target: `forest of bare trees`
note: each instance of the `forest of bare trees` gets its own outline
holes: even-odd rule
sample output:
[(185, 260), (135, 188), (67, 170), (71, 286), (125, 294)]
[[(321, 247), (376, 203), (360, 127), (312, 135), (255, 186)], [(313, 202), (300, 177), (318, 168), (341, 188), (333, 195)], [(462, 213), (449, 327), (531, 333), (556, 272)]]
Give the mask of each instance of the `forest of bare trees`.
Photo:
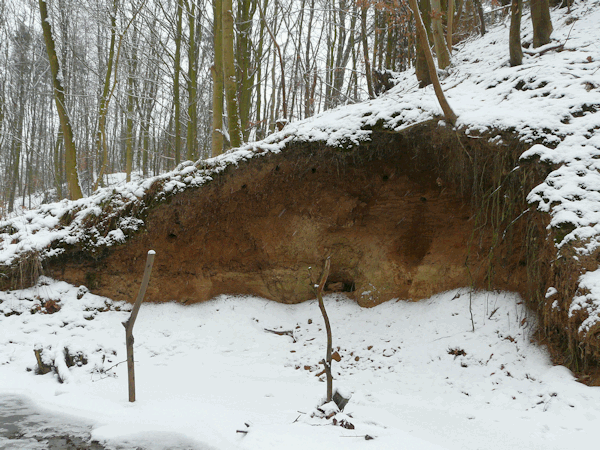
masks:
[[(422, 47), (416, 42), (413, 12), (405, 0), (5, 0), (0, 5), (0, 215), (30, 206), (33, 198), (46, 191), (46, 200), (76, 198), (106, 184), (108, 175), (116, 172), (146, 176), (168, 171), (183, 161), (215, 156), (232, 146), (262, 138), (289, 121), (299, 120), (338, 106), (380, 95), (392, 82), (390, 73), (414, 69), (422, 87), (430, 83)], [(454, 48), (471, 35), (482, 34), (489, 23), (511, 14), (511, 2), (492, 0), (419, 0), (419, 8), (440, 69), (449, 66)], [(531, 8), (541, 8), (533, 19), (547, 21), (548, 0), (532, 0)], [(551, 24), (534, 38), (534, 46), (548, 42)], [(523, 2), (514, 0), (512, 11), (520, 16)], [(73, 171), (82, 193), (73, 190)], [(65, 123), (71, 126), (72, 140), (65, 133)]]

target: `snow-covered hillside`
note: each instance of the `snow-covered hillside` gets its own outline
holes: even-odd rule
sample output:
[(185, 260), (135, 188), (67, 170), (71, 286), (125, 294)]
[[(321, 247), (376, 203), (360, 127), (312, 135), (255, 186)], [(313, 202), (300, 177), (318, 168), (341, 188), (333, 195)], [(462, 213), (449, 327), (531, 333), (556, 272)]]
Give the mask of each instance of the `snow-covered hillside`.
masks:
[[(364, 448), (420, 450), (447, 449), (543, 449), (594, 448), (600, 411), (600, 389), (579, 384), (565, 367), (553, 367), (546, 352), (529, 341), (535, 324), (517, 295), (502, 293), (469, 293), (467, 289), (445, 293), (417, 303), (389, 302), (367, 310), (342, 297), (330, 296), (325, 298), (340, 362), (334, 362), (334, 386), (353, 395), (344, 411), (326, 420), (317, 409), (326, 393), (320, 362), (324, 357), (326, 340), (323, 322), (316, 300), (292, 307), (256, 298), (224, 296), (203, 304), (184, 306), (176, 304), (143, 304), (134, 330), (136, 368), (137, 402), (128, 404), (123, 322), (129, 305), (102, 298), (62, 282), (43, 279), (39, 285), (28, 290), (0, 294), (2, 321), (0, 332), (0, 397), (6, 393), (26, 395), (48, 410), (71, 414), (93, 424), (92, 437), (112, 448), (257, 449), (343, 449)], [(58, 373), (35, 375), (34, 347), (42, 350), (47, 362), (55, 360)], [(64, 350), (86, 359), (87, 363), (66, 368)], [(351, 422), (353, 430), (334, 425), (334, 420)], [(265, 330), (290, 332), (281, 336)]]

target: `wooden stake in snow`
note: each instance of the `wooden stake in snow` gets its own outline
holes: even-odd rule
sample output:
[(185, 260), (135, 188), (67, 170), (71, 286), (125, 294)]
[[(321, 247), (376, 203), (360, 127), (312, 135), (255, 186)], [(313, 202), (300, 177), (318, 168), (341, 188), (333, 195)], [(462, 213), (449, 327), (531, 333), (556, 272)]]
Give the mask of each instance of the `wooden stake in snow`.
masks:
[(331, 368), (332, 364), (332, 335), (330, 323), (325, 308), (322, 293), (330, 271), (330, 259), (329, 256), (326, 260), (320, 282), (317, 287), (317, 296), (320, 309), (324, 319), (326, 329), (327, 339), (326, 357), (324, 361), (325, 370), (327, 381), (327, 390), (326, 403), (331, 402), (333, 394), (332, 389), (332, 372)]
[(148, 252), (143, 279), (140, 289), (129, 319), (122, 323), (126, 329), (126, 340), (127, 356), (128, 376), (129, 402), (135, 402), (135, 387), (134, 364), (133, 346), (134, 340), (132, 332), (135, 321), (145, 294), (149, 281), (155, 254), (154, 250), (147, 251)]

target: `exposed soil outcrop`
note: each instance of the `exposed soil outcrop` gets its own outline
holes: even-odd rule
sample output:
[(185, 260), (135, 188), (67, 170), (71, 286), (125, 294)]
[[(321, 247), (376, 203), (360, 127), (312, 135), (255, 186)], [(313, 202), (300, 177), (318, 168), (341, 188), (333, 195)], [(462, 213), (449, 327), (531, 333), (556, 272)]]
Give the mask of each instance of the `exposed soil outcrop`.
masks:
[[(102, 211), (68, 211), (59, 218), (66, 227), (77, 221), (78, 241), (53, 241), (45, 258), (36, 252), (22, 253), (13, 265), (3, 267), (0, 285), (11, 289), (34, 283), (41, 272), (77, 285), (84, 284), (96, 293), (118, 300), (133, 301), (139, 288), (147, 251), (154, 248), (157, 254), (146, 301), (202, 302), (220, 294), (251, 294), (289, 304), (315, 298), (313, 287), (325, 257), (331, 256), (332, 268), (326, 291), (342, 291), (363, 306), (373, 306), (393, 298), (418, 300), (459, 286), (519, 291), (529, 306), (540, 314), (540, 339), (549, 345), (555, 361), (591, 376), (585, 380), (594, 383), (600, 349), (598, 328), (582, 335), (580, 327), (585, 315), (569, 314), (569, 305), (577, 288), (579, 275), (597, 264), (598, 257), (568, 257), (569, 248), (564, 246), (558, 259), (555, 243), (563, 229), (549, 226), (551, 216), (528, 204), (527, 195), (553, 171), (553, 165), (539, 159), (520, 160), (526, 146), (510, 131), (470, 137), (430, 120), (400, 133), (375, 129), (369, 141), (349, 148), (331, 148), (319, 143), (292, 142), (277, 154), (257, 148), (235, 164), (181, 167), (173, 175), (146, 183), (142, 196), (125, 204), (120, 195), (101, 197)], [(179, 183), (181, 174), (193, 172), (197, 185)], [(106, 243), (112, 232), (125, 237), (124, 244)], [(143, 229), (123, 228), (124, 223), (145, 223)], [(184, 187), (176, 193), (169, 189), (176, 183)]]
[(495, 208), (489, 203), (474, 210), (472, 199), (494, 185), (508, 171), (488, 162), (505, 157), (509, 169), (519, 155), (515, 146), (496, 147), (484, 139), (459, 144), (457, 133), (428, 124), (403, 133), (374, 132), (372, 142), (350, 149), (334, 149), (316, 144), (297, 144), (278, 154), (255, 158), (237, 167), (231, 167), (201, 188), (189, 189), (152, 210), (146, 220), (146, 229), (123, 245), (109, 250), (99, 259), (69, 257), (49, 265), (51, 274), (75, 284), (87, 284), (93, 291), (116, 299), (133, 300), (139, 287), (146, 251), (154, 249), (157, 255), (147, 299), (153, 301), (199, 302), (221, 294), (251, 294), (287, 303), (297, 303), (314, 297), (309, 270), (310, 266), (316, 279), (324, 258), (331, 255), (332, 268), (327, 289), (345, 292), (364, 306), (372, 306), (392, 298), (419, 300), (441, 291), (466, 286), (509, 289), (525, 292), (527, 279), (523, 227), (514, 225), (512, 234), (500, 241), (489, 213)]

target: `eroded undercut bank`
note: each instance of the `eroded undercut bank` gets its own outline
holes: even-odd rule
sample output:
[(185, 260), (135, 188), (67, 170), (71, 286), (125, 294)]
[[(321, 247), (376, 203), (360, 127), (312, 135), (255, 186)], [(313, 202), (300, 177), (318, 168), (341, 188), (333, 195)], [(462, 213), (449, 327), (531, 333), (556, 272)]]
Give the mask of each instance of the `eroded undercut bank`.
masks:
[(251, 294), (286, 303), (297, 303), (313, 297), (308, 268), (320, 265), (325, 257), (331, 256), (332, 266), (328, 290), (344, 292), (363, 306), (373, 306), (393, 298), (419, 300), (441, 291), (466, 286), (527, 291), (526, 226), (517, 217), (526, 206), (522, 171), (513, 171), (522, 149), (518, 140), (492, 144), (485, 138), (470, 138), (429, 122), (402, 133), (374, 131), (370, 142), (343, 149), (312, 143), (294, 144), (279, 153), (230, 166), (206, 185), (177, 194), (148, 212), (145, 229), (123, 245), (107, 249), (101, 257), (73, 252), (47, 265), (50, 274), (76, 284), (88, 284), (95, 292), (117, 299), (133, 299), (145, 253), (149, 247), (158, 251), (157, 263), (148, 296), (151, 301), (199, 302), (221, 294)]
[(343, 292), (366, 308), (394, 298), (418, 300), (446, 290), (462, 287), (518, 291), (541, 318), (541, 337), (551, 345), (556, 359), (576, 370), (589, 369), (600, 354), (597, 341), (577, 335), (578, 323), (563, 312), (554, 311), (545, 295), (549, 286), (556, 286), (560, 303), (566, 306), (573, 297), (580, 266), (567, 259), (557, 262), (552, 231), (547, 228), (550, 218), (527, 203), (527, 194), (545, 178), (552, 168), (543, 162), (518, 160), (528, 146), (508, 131), (484, 136), (466, 135), (431, 121), (398, 133), (374, 129), (369, 142), (343, 148), (331, 148), (319, 143), (292, 143), (279, 153), (269, 154), (232, 164), (199, 187), (187, 189), (138, 211), (146, 226), (123, 244), (90, 251), (79, 245), (68, 247), (62, 255), (44, 261), (44, 273), (77, 285), (84, 284), (94, 292), (118, 300), (133, 301), (139, 285), (147, 249), (156, 249), (157, 259), (146, 299), (157, 302), (175, 301), (187, 304), (204, 301), (221, 294), (248, 294), (290, 304), (315, 298), (309, 271), (317, 271), (325, 258), (331, 256), (331, 273), (325, 291)]

